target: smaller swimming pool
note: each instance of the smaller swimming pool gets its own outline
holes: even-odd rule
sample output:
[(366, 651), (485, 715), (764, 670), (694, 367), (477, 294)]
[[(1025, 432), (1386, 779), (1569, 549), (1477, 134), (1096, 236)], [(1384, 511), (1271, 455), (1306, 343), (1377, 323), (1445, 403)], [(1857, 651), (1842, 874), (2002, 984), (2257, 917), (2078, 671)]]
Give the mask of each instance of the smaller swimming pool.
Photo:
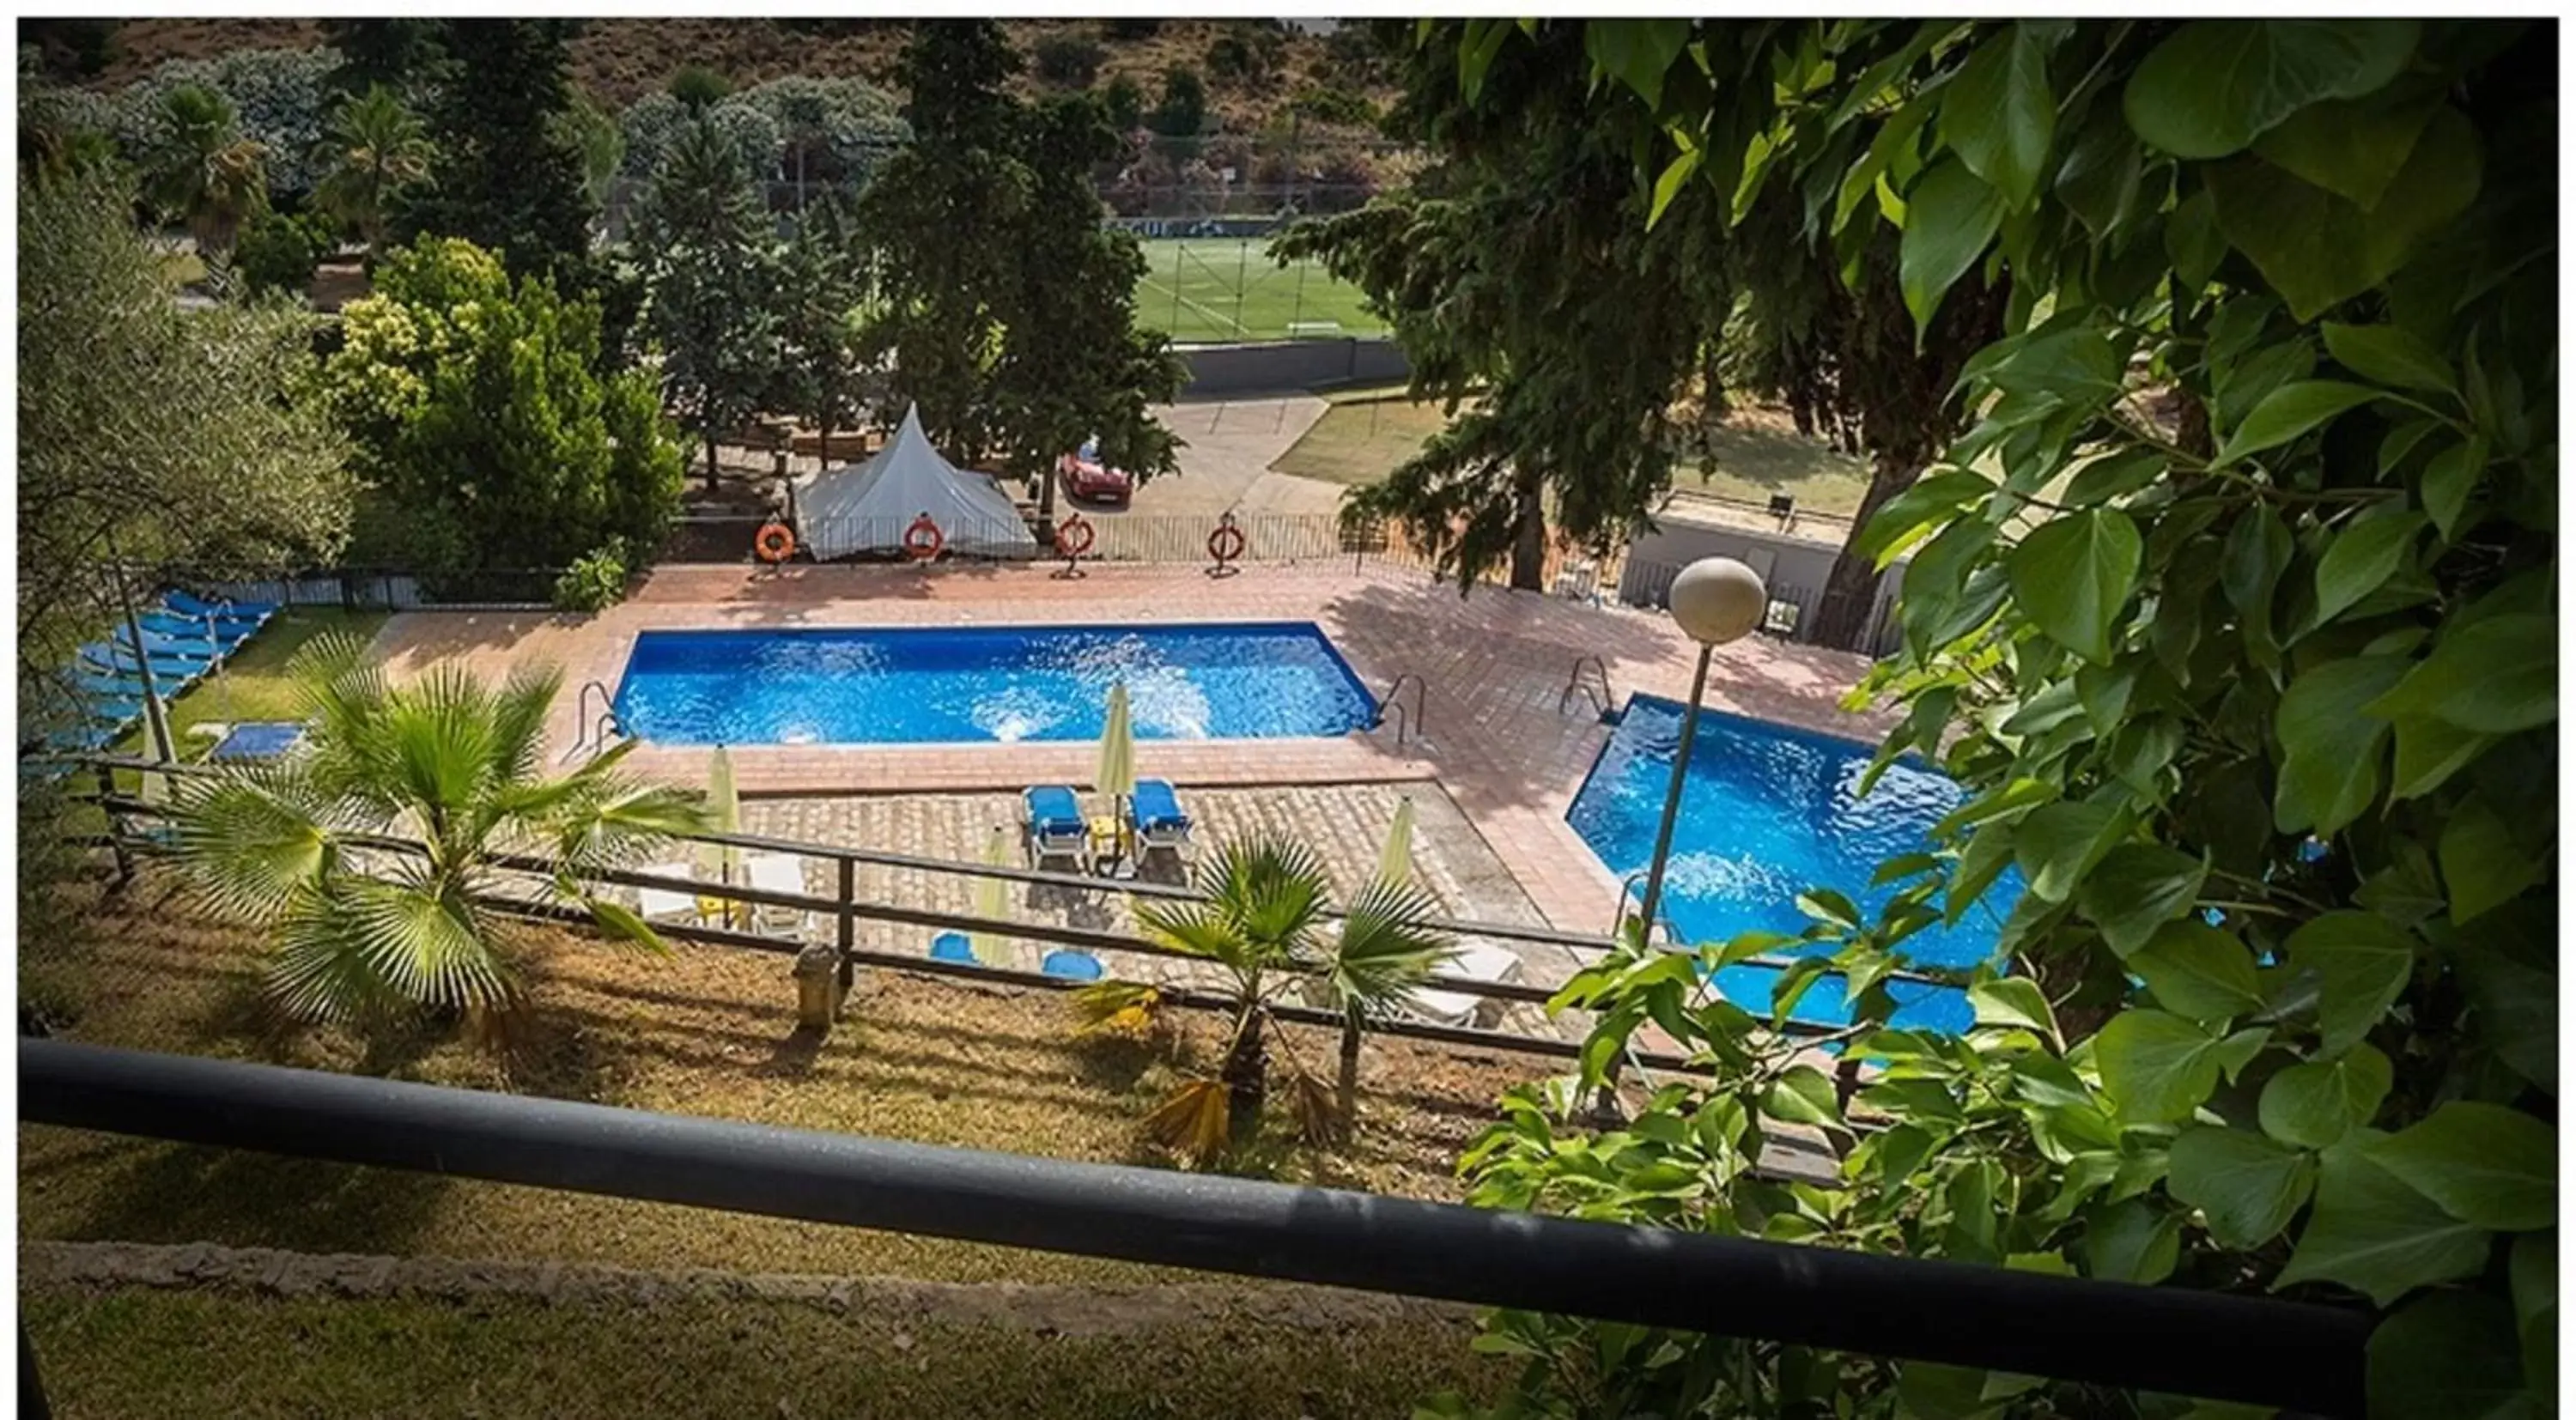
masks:
[[(1856, 791), (1873, 753), (1866, 745), (1704, 709), (1688, 767), (1665, 880), (1662, 912), (1689, 942), (1722, 942), (1751, 929), (1796, 935), (1809, 924), (1794, 899), (1814, 886), (1839, 890), (1873, 918), (1895, 890), (1870, 884), (1877, 866), (1890, 857), (1927, 850), (1929, 827), (1965, 799), (1965, 790), (1946, 776), (1917, 764), (1897, 763), (1863, 796)], [(1635, 695), (1568, 812), (1568, 820), (1613, 874), (1625, 877), (1648, 866), (1678, 745), (1683, 705), (1675, 701)], [(1965, 968), (1993, 956), (1998, 929), (2023, 891), (2018, 873), (2009, 868), (1955, 927), (1932, 926), (1907, 940), (1907, 952), (1919, 963)], [(1960, 1032), (1973, 1023), (1963, 992), (1901, 981), (1890, 985), (1897, 1024)], [(1767, 1015), (1778, 970), (1739, 964), (1717, 974), (1719, 988), (1737, 1004)], [(1839, 1025), (1850, 1019), (1838, 974), (1811, 985), (1795, 1014), (1796, 1019)], [(1795, 942), (1779, 949), (1786, 956), (1821, 948)]]
[(1376, 702), (1318, 627), (1310, 623), (1184, 623), (1129, 626), (854, 628), (738, 631), (656, 630), (639, 634), (613, 701), (625, 733), (642, 740), (682, 745), (998, 743), (1095, 739), (1102, 733), (1111, 685), (1128, 686), (1133, 734), (1143, 740), (1337, 736), (1373, 724)]

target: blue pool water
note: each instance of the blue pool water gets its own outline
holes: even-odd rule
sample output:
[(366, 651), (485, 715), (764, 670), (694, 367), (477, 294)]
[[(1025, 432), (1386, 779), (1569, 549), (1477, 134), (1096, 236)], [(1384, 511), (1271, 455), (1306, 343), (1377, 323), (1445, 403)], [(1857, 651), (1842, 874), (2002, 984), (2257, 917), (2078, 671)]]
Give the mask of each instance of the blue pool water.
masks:
[[(1665, 880), (1663, 913), (1689, 942), (1722, 942), (1751, 929), (1797, 934), (1809, 924), (1794, 898), (1813, 887), (1836, 888), (1872, 917), (1896, 889), (1869, 886), (1877, 864), (1894, 855), (1925, 851), (1929, 827), (1966, 797), (1959, 785), (1937, 772), (1901, 763), (1889, 769), (1864, 799), (1856, 793), (1872, 751), (1849, 742), (1704, 709), (1691, 756)], [(1568, 812), (1569, 821), (1613, 873), (1623, 876), (1647, 867), (1678, 746), (1682, 706), (1677, 701), (1635, 697)], [(1922, 963), (1966, 967), (1992, 956), (1998, 928), (2022, 892), (2021, 878), (2010, 868), (1954, 928), (1930, 927), (1906, 941), (1907, 954)], [(1972, 1023), (1963, 993), (1947, 988), (1893, 982), (1897, 1024), (1958, 1032)], [(1719, 989), (1739, 1004), (1767, 1015), (1777, 970), (1741, 964), (1718, 973)], [(1828, 975), (1811, 986), (1794, 1015), (1831, 1024), (1849, 1020), (1840, 977)], [(1794, 943), (1779, 950), (1786, 956), (1817, 949)]]
[(1141, 740), (1341, 735), (1372, 722), (1375, 703), (1328, 640), (1309, 622), (1135, 626), (764, 630), (760, 631), (645, 631), (638, 638), (613, 703), (626, 734), (668, 744), (815, 744), (1060, 741), (1098, 738), (1112, 683), (1128, 685), (1133, 733)]

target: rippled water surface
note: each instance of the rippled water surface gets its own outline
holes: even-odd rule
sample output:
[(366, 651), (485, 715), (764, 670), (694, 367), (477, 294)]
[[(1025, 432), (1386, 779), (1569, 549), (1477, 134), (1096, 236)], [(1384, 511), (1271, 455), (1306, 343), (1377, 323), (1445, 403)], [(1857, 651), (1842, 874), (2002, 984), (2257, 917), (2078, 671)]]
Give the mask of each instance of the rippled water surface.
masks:
[(1098, 738), (1111, 684), (1127, 684), (1134, 734), (1141, 740), (1334, 736), (1368, 725), (1374, 702), (1318, 628), (1306, 622), (1185, 626), (849, 629), (762, 631), (647, 631), (639, 635), (615, 698), (620, 721), (631, 736), (667, 744), (819, 744), (1059, 741)]
[[(1795, 934), (1809, 925), (1794, 899), (1813, 886), (1837, 889), (1873, 916), (1895, 890), (1870, 886), (1876, 867), (1888, 858), (1927, 850), (1929, 827), (1965, 799), (1964, 791), (1944, 774), (1903, 764), (1892, 767), (1864, 798), (1857, 791), (1872, 752), (1858, 744), (1704, 710), (1689, 763), (1664, 890), (1663, 914), (1691, 941), (1723, 941), (1750, 929)], [(1677, 747), (1682, 706), (1675, 702), (1637, 695), (1568, 812), (1569, 821), (1611, 871), (1623, 877), (1648, 865)], [(1917, 961), (1947, 966), (1970, 966), (1993, 954), (1998, 928), (2023, 890), (2018, 874), (2009, 869), (1955, 928), (1929, 927), (1905, 944)], [(1956, 990), (1899, 983), (1897, 1023), (1958, 1030), (1971, 1022), (1966, 1004)], [(1767, 1013), (1776, 970), (1739, 965), (1719, 973), (1719, 986), (1737, 1003)], [(1796, 1015), (1822, 1023), (1848, 1019), (1840, 980), (1829, 976), (1809, 990)]]

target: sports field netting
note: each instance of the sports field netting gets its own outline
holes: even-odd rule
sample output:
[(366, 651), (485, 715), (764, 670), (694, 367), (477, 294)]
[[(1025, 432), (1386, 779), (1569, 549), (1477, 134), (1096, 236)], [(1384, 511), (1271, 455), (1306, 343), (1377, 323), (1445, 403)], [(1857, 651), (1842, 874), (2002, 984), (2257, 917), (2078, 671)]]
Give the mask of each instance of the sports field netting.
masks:
[(1386, 324), (1365, 308), (1360, 290), (1330, 277), (1311, 259), (1280, 268), (1268, 255), (1268, 238), (1165, 238), (1140, 242), (1148, 267), (1137, 288), (1136, 311), (1139, 324), (1166, 331), (1176, 343), (1386, 334)]

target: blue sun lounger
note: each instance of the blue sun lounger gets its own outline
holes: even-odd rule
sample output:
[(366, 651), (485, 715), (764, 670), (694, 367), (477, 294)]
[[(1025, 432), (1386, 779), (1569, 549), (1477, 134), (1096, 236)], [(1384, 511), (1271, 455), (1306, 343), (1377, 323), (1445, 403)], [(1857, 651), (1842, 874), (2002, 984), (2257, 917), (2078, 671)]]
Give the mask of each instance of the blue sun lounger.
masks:
[(209, 752), (209, 760), (231, 762), (267, 760), (283, 756), (302, 740), (306, 728), (300, 723), (291, 722), (246, 722), (233, 725)]
[(1165, 849), (1177, 855), (1185, 854), (1190, 847), (1191, 818), (1182, 808), (1172, 785), (1163, 779), (1138, 779), (1129, 801), (1130, 822), (1142, 850)]
[(1023, 791), (1025, 817), (1023, 827), (1027, 851), (1034, 865), (1043, 869), (1050, 859), (1069, 859), (1078, 871), (1088, 871), (1088, 829), (1077, 798), (1072, 789), (1061, 786), (1035, 786)]
[(265, 623), (279, 608), (277, 603), (251, 601), (207, 600), (179, 588), (173, 588), (164, 593), (163, 604), (181, 615), (199, 618), (210, 616), (249, 621), (256, 625)]
[(148, 664), (157, 690), (165, 696), (174, 696), (203, 677), (214, 665), (207, 660), (155, 655), (140, 663), (127, 648), (100, 641), (80, 647), (84, 668), (100, 675), (113, 676), (137, 681), (139, 691), (138, 665)]
[(153, 611), (140, 614), (137, 620), (148, 635), (158, 635), (178, 642), (213, 646), (220, 654), (228, 654), (245, 642), (260, 628), (261, 622), (243, 619), (190, 617), (167, 611)]

